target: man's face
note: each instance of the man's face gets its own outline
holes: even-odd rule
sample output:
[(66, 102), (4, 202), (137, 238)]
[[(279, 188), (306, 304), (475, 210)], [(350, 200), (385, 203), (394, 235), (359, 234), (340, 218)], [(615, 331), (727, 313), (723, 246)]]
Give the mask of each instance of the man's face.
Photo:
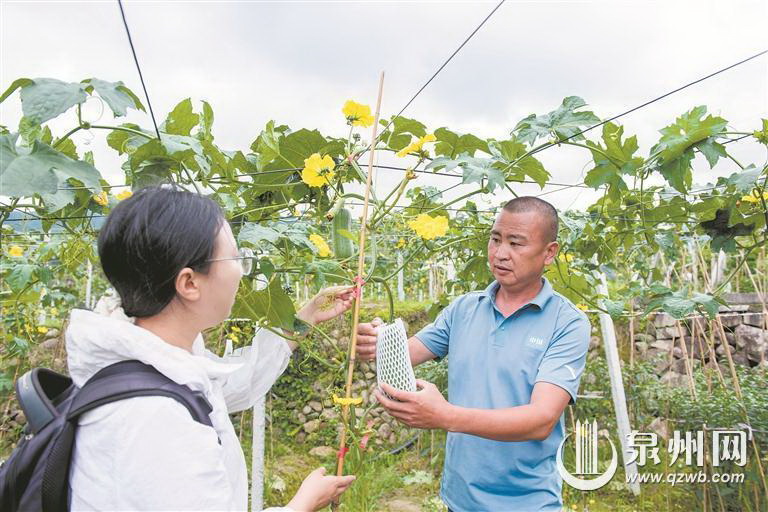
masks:
[(491, 272), (500, 285), (517, 289), (525, 288), (538, 280), (545, 266), (552, 263), (558, 248), (557, 242), (546, 241), (547, 231), (546, 218), (535, 212), (513, 213), (503, 210), (495, 220), (488, 245), (488, 258)]

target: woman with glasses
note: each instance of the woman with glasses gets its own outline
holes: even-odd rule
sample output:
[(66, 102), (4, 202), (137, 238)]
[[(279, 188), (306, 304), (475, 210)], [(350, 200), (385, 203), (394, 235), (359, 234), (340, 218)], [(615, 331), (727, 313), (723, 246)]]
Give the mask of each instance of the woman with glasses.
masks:
[[(249, 408), (266, 393), (286, 367), (295, 343), (264, 329), (258, 330), (251, 345), (220, 357), (205, 349), (201, 332), (222, 323), (229, 316), (242, 275), (251, 272), (253, 252), (239, 249), (224, 215), (214, 200), (179, 189), (151, 186), (116, 205), (99, 233), (98, 250), (103, 272), (119, 297), (102, 297), (94, 311), (73, 309), (66, 333), (68, 368), (75, 385), (81, 386), (103, 367), (124, 360), (141, 360), (169, 378), (205, 395), (213, 409), (210, 415), (213, 428), (195, 421), (183, 405), (165, 396), (135, 397), (100, 406), (79, 419), (70, 471), (71, 510), (246, 510), (248, 505), (248, 482), (244, 454), (228, 414)], [(273, 510), (318, 510), (337, 497), (353, 482), (355, 476), (326, 476), (321, 468), (309, 474), (287, 507)], [(350, 309), (352, 287), (338, 287), (323, 290), (296, 314), (310, 326), (325, 321)]]

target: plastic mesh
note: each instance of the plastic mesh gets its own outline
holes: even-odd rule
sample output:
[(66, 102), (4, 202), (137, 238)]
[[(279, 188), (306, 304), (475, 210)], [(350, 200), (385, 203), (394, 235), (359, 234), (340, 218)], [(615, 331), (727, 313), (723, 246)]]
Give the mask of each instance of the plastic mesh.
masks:
[(378, 330), (376, 353), (376, 360), (377, 380), (379, 387), (385, 383), (397, 389), (411, 392), (416, 391), (415, 376), (410, 361), (408, 346), (408, 340), (404, 325), (401, 319), (396, 319), (393, 323), (380, 326)]

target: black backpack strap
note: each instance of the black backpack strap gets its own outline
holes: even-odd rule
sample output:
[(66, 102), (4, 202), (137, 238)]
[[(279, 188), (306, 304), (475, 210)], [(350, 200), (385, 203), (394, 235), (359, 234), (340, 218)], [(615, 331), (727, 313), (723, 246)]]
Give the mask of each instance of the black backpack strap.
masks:
[(87, 381), (74, 398), (60, 434), (56, 440), (46, 464), (42, 482), (42, 499), (43, 511), (66, 512), (69, 508), (68, 481), (71, 456), (73, 451), (75, 430), (80, 415), (101, 405), (129, 398), (143, 396), (166, 396), (174, 399), (186, 407), (195, 421), (213, 427), (209, 415), (213, 408), (201, 392), (192, 390), (186, 386), (176, 383), (151, 366), (139, 361), (131, 360), (116, 363), (102, 369)]
[(119, 362), (104, 368), (91, 377), (77, 394), (68, 413), (68, 420), (72, 421), (80, 415), (101, 405), (128, 398), (143, 396), (166, 396), (174, 399), (186, 407), (195, 421), (212, 426), (209, 415), (212, 410), (212, 406), (201, 392), (192, 390), (186, 386), (179, 384), (162, 374), (152, 366), (135, 360)]

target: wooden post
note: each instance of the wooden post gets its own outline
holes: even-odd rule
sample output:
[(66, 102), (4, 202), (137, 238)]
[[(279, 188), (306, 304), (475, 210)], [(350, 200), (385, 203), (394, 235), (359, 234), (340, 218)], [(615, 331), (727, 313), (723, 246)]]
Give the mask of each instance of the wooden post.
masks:
[[(629, 436), (631, 432), (622, 377), (614, 324), (610, 315), (600, 311), (599, 315), (604, 348), (608, 367), (613, 401), (625, 471), (627, 478), (635, 478), (638, 473), (636, 462), (628, 462), (630, 457), (630, 451), (628, 446)], [(598, 293), (607, 299), (609, 297), (607, 283), (604, 273), (599, 274)], [(637, 480), (632, 480), (629, 486), (634, 495), (639, 495), (640, 487)]]

